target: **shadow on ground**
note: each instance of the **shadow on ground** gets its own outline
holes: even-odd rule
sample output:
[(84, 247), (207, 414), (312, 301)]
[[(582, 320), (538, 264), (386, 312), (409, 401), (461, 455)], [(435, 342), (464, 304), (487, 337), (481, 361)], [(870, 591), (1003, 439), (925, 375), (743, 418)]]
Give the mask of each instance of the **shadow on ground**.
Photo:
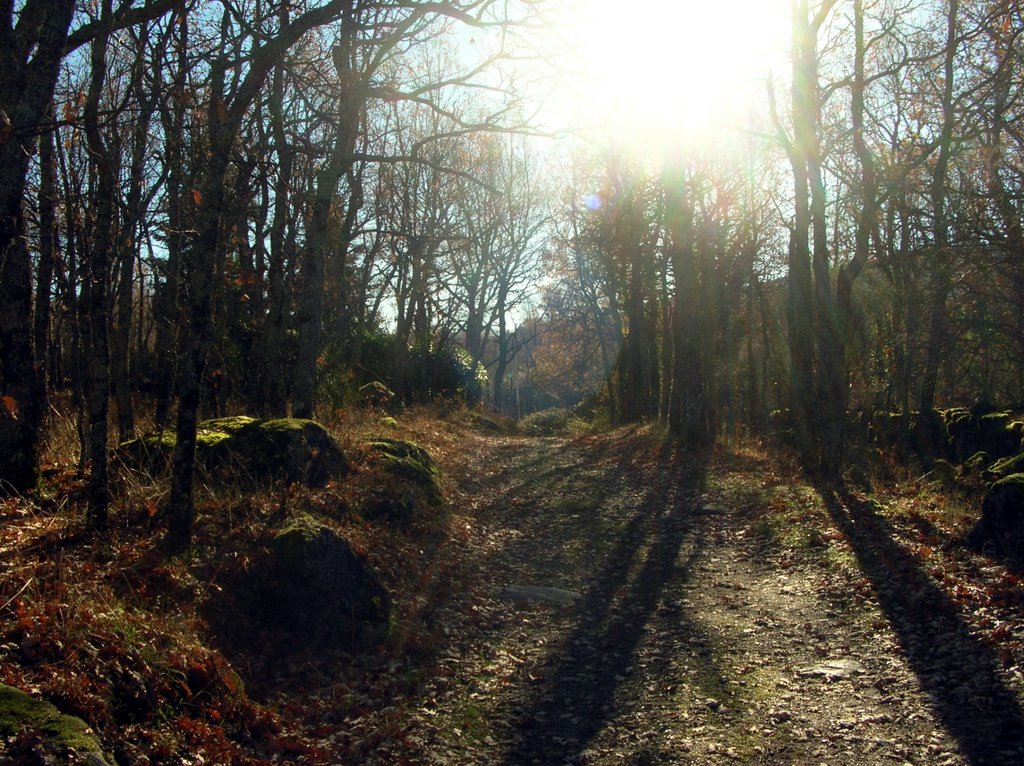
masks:
[[(601, 463), (607, 474), (598, 491), (589, 492), (601, 524), (613, 523), (617, 532), (609, 545), (595, 549), (602, 555), (582, 564), (593, 577), (575, 608), (573, 623), (563, 640), (550, 651), (543, 680), (525, 691), (521, 687), (509, 696), (496, 720), (509, 721), (508, 739), (513, 743), (501, 762), (506, 766), (535, 763), (556, 764), (575, 762), (610, 721), (630, 706), (629, 682), (636, 651), (665, 597), (668, 586), (684, 582), (695, 557), (705, 517), (701, 512), (700, 497), (705, 481), (706, 456), (682, 456), (666, 445), (656, 456), (607, 453), (607, 446), (591, 446), (574, 455), (571, 464), (549, 468), (539, 485)], [(687, 633), (686, 640), (697, 646), (711, 646), (711, 640), (674, 613), (672, 630)], [(538, 501), (537, 513), (558, 514), (550, 496), (531, 498)], [(609, 470), (608, 460), (620, 467)], [(640, 760), (652, 756), (644, 751)]]
[(917, 559), (897, 542), (888, 521), (869, 503), (843, 490), (818, 488), (831, 516), (855, 552), (861, 571), (869, 579), (886, 616), (898, 636), (902, 649), (923, 690), (928, 694), (938, 720), (957, 741), (963, 753), (974, 766), (1019, 766), (1024, 760), (1024, 718), (1017, 699), (1000, 678), (998, 660), (991, 649), (972, 636), (955, 606), (921, 569)]

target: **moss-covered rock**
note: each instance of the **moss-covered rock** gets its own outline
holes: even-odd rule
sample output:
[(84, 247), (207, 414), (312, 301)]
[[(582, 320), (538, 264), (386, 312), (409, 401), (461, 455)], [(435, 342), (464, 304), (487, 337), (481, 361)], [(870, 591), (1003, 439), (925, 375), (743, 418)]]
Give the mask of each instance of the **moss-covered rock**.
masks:
[(1015, 440), (1017, 446), (1016, 453), (1024, 452), (1024, 421), (1016, 420), (1009, 424), (1007, 428), (1011, 439)]
[(990, 465), (987, 469), (985, 473), (986, 478), (994, 481), (1016, 473), (1024, 473), (1024, 452), (1016, 455), (999, 459)]
[(381, 438), (367, 444), (369, 448), (381, 455), (383, 467), (389, 472), (412, 482), (424, 491), (431, 502), (440, 502), (442, 495), (440, 480), (441, 476), (440, 469), (426, 450), (413, 442), (387, 438)]
[(992, 461), (991, 456), (987, 453), (983, 451), (976, 452), (963, 462), (960, 472), (965, 479), (974, 480), (981, 479), (984, 473)]
[(996, 552), (1020, 558), (1024, 555), (1024, 473), (1015, 473), (1001, 479), (990, 486), (983, 499), (981, 519), (972, 530), (968, 538), (969, 542), (978, 547), (991, 549)]
[[(202, 421), (197, 427), (196, 459), (199, 465), (207, 470), (219, 470), (224, 477), (257, 481), (277, 479), (317, 486), (346, 472), (348, 462), (341, 448), (324, 427), (314, 421), (288, 418), (262, 421), (246, 416), (233, 416)], [(119, 445), (117, 453), (128, 465), (156, 472), (168, 469), (176, 443), (175, 433), (171, 429), (138, 437)]]
[(199, 423), (198, 428), (201, 431), (220, 432), (225, 434), (232, 435), (243, 428), (257, 421), (255, 418), (243, 415), (237, 415), (211, 419)]
[[(234, 416), (207, 420), (199, 423), (197, 427), (196, 457), (200, 465), (209, 469), (221, 464), (229, 458), (229, 442), (232, 435), (241, 428), (256, 420), (246, 416)], [(148, 433), (120, 444), (117, 451), (118, 456), (130, 465), (156, 471), (162, 471), (169, 466), (176, 443), (176, 432), (172, 429)]]
[(395, 394), (384, 384), (378, 381), (372, 381), (358, 388), (361, 402), (366, 406), (373, 407), (385, 407), (391, 403), (395, 398)]
[(176, 436), (173, 430), (164, 430), (143, 435), (121, 443), (115, 453), (116, 457), (131, 467), (158, 472), (166, 469), (170, 462), (176, 442)]
[(276, 532), (269, 542), (269, 557), (258, 574), (261, 610), (268, 624), (287, 632), (300, 647), (333, 647), (347, 649), (371, 644), (384, 636), (390, 620), (391, 601), (388, 592), (363, 555), (357, 553), (347, 541), (330, 528), (305, 515), (301, 515)]
[(948, 449), (952, 462), (961, 463), (980, 450), (980, 443), (978, 421), (968, 410), (959, 409), (948, 411), (946, 426), (948, 437)]
[(238, 458), (242, 467), (256, 480), (277, 479), (313, 486), (321, 486), (331, 479), (345, 474), (348, 469), (348, 461), (341, 447), (323, 426), (311, 420), (288, 418), (252, 422), (238, 429), (231, 437), (230, 449)]
[(59, 751), (72, 750), (74, 759), (67, 761), (78, 763), (85, 759), (98, 766), (112, 762), (104, 752), (102, 745), (82, 719), (61, 713), (53, 704), (33, 697), (11, 686), (0, 685), (0, 738), (13, 737), (25, 731), (37, 732), (48, 745)]
[(1019, 432), (1014, 426), (1009, 414), (1005, 412), (997, 412), (981, 416), (978, 421), (978, 427), (979, 449), (983, 450), (995, 459), (1009, 456), (1018, 452)]

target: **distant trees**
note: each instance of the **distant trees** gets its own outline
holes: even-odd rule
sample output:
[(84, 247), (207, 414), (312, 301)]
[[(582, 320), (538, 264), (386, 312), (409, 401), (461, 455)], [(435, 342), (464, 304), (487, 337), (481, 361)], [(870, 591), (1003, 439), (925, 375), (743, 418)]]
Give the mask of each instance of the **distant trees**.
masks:
[(911, 411), (977, 398), (1008, 404), (1024, 403), (1024, 270), (1021, 9), (1019, 3), (982, 0), (798, 0), (792, 20), (792, 65), (744, 136), (722, 134), (653, 163), (616, 146), (579, 149), (564, 170), (542, 170), (537, 146), (521, 137), (533, 129), (504, 70), (516, 24), (532, 12), (530, 1), (318, 0), (196, 4), (174, 0), (91, 4), (29, 0), (6, 9), (0, 30), (0, 474), (7, 489), (22, 491), (34, 483), (48, 390), (66, 386), (79, 414), (82, 465), (90, 475), (90, 526), (102, 530), (107, 517), (105, 461), (113, 426), (121, 439), (136, 429), (138, 394), (150, 395), (157, 427), (173, 426), (177, 439), (167, 516), (172, 550), (189, 544), (196, 423), (231, 402), (262, 415), (308, 415), (352, 401), (360, 384), (380, 379), (409, 401), (457, 388), (460, 375), (478, 385), (486, 368), (493, 403), (506, 403), (511, 379), (526, 370), (547, 397), (578, 400), (589, 387), (611, 422), (660, 419), (682, 440), (703, 446), (722, 432), (775, 428), (793, 440), (810, 468), (834, 478), (846, 461), (850, 409), (902, 410), (904, 440), (911, 438)]
[[(228, 398), (260, 413), (313, 415), (326, 352), (342, 365), (359, 366), (364, 337), (378, 330), (393, 287), (401, 305), (399, 331), (429, 347), (467, 319), (458, 309), (442, 317), (443, 303), (461, 292), (451, 274), (435, 274), (432, 260), (456, 251), (485, 261), (491, 279), (482, 334), (496, 330), (495, 305), (510, 313), (520, 298), (524, 253), (532, 253), (537, 226), (506, 218), (503, 225), (527, 230), (470, 246), (466, 227), (455, 220), (477, 188), (508, 187), (527, 165), (509, 166), (503, 180), (476, 154), (488, 132), (525, 130), (495, 70), (507, 55), (504, 40), (531, 3), (504, 4), (489, 0), (430, 3), (343, 0), (210, 6), (159, 0), (145, 4), (23, 3), (6, 11), (0, 83), (0, 191), (3, 195), (0, 347), (2, 388), (0, 472), (8, 489), (23, 490), (34, 484), (46, 386), (68, 383), (83, 415), (83, 464), (90, 471), (90, 525), (100, 530), (106, 522), (106, 467), (111, 400), (120, 438), (131, 436), (136, 421), (133, 397), (143, 390), (155, 395), (157, 425), (175, 422), (176, 444), (166, 516), (171, 550), (189, 544), (196, 427), (202, 411), (217, 412)], [(422, 189), (431, 188), (442, 225), (421, 233)], [(456, 53), (458, 29), (475, 29), (477, 56)], [(402, 294), (402, 257), (414, 266), (412, 292)], [(493, 156), (515, 155), (510, 140), (495, 138)], [(415, 111), (426, 127), (416, 134), (405, 120)], [(470, 101), (464, 94), (474, 86), (482, 97)], [(477, 233), (496, 224), (476, 220)]]
[(36, 363), (45, 350), (33, 348), (32, 315), (33, 299), (32, 260), (26, 237), (24, 204), (32, 161), (39, 137), (46, 134), (53, 126), (52, 104), (60, 67), (66, 56), (94, 39), (162, 15), (173, 4), (168, 0), (156, 0), (136, 8), (131, 2), (95, 19), (85, 15), (83, 23), (71, 29), (76, 7), (74, 0), (28, 0), (15, 10), (15, 4), (6, 4), (0, 20), (0, 207), (0, 385), (0, 441), (8, 446), (0, 454), (0, 476), (13, 490), (22, 490), (34, 484), (43, 411), (38, 378), (42, 368)]
[(801, 0), (793, 5), (790, 76), (776, 83), (752, 132), (765, 138), (723, 137), (714, 145), (683, 147), (661, 167), (636, 161), (622, 183), (624, 162), (597, 151), (579, 167), (595, 168), (564, 210), (547, 310), (575, 319), (576, 352), (591, 359), (622, 335), (622, 352), (612, 374), (617, 386), (597, 394), (615, 421), (659, 417), (689, 443), (700, 444), (740, 422), (757, 431), (768, 425), (794, 442), (809, 469), (834, 479), (846, 464), (851, 409), (903, 411), (904, 439), (911, 439), (912, 411), (981, 398), (1008, 406), (1024, 403), (1024, 358), (1020, 354), (1021, 236), (1022, 138), (1006, 119), (1021, 117), (1021, 9), (1019, 4), (943, 0), (895, 3), (884, 0)]

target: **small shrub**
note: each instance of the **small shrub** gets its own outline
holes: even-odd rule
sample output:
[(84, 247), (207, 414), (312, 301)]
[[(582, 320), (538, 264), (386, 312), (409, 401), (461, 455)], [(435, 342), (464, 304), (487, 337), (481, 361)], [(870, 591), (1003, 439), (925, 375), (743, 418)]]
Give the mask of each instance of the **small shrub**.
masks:
[(530, 414), (520, 421), (520, 429), (524, 434), (536, 436), (550, 436), (565, 430), (568, 422), (568, 411), (558, 408), (553, 408)]

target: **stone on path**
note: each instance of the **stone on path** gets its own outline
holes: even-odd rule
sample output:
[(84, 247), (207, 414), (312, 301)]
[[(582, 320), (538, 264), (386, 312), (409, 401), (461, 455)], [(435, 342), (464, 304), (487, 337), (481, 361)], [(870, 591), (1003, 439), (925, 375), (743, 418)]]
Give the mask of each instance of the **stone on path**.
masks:
[(838, 659), (827, 661), (818, 665), (798, 670), (799, 677), (810, 678), (823, 678), (830, 681), (845, 679), (866, 672), (864, 667), (856, 661), (848, 659)]
[(578, 592), (551, 587), (527, 585), (508, 585), (499, 592), (499, 598), (509, 601), (535, 601), (544, 603), (564, 605), (572, 603), (581, 596)]

